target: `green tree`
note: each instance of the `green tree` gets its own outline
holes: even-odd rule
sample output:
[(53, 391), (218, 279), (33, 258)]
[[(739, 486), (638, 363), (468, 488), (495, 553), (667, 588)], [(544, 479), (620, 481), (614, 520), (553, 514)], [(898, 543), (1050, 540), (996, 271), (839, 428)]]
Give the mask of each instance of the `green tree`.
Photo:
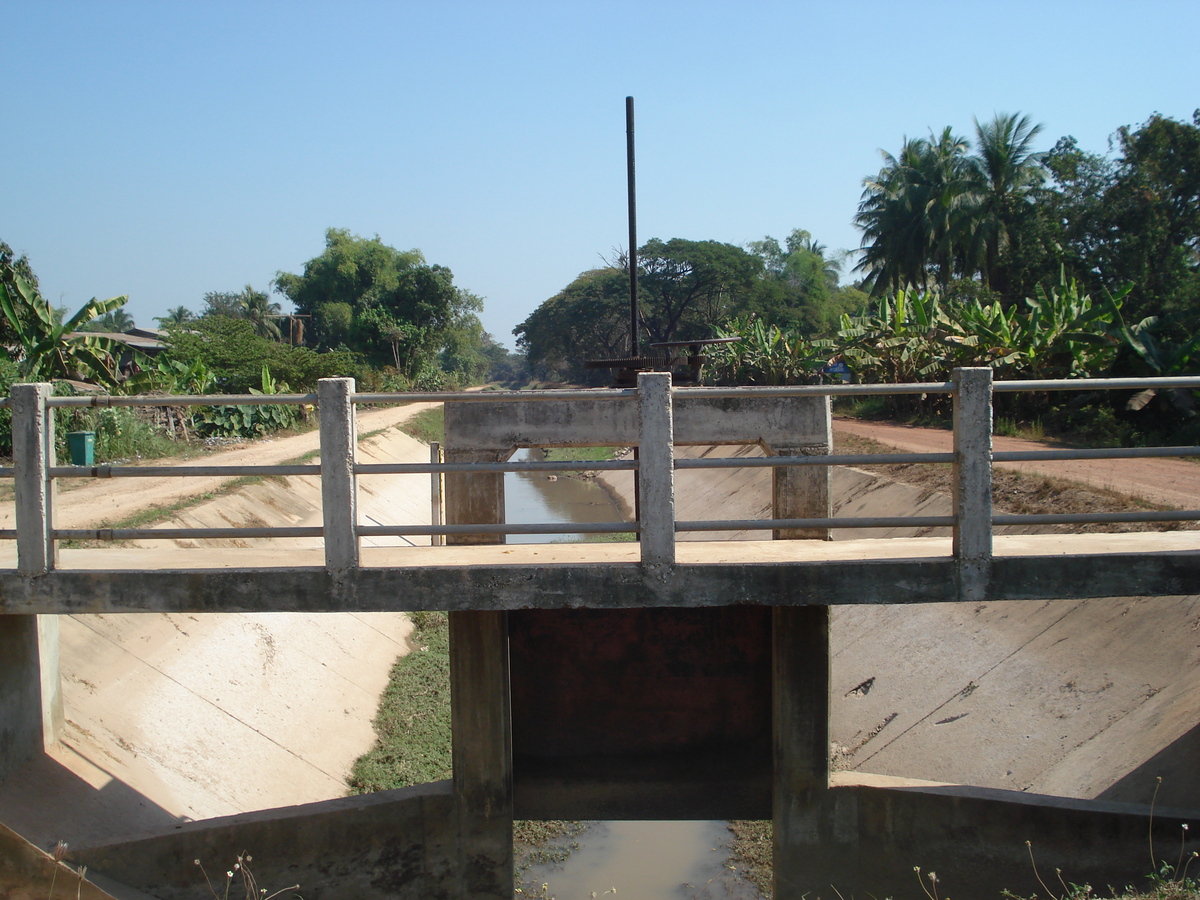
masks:
[(220, 292), (214, 291), (203, 294), (203, 302), (202, 317), (208, 317), (223, 316), (233, 318), (242, 318), (242, 295), (237, 292)]
[(1015, 300), (1014, 284), (1028, 262), (1022, 255), (1046, 246), (1031, 226), (1033, 212), (1048, 171), (1032, 145), (1041, 128), (1024, 115), (999, 114), (989, 123), (976, 123), (976, 155), (969, 155), (970, 143), (947, 129), (926, 139), (906, 140), (899, 156), (884, 153), (885, 164), (876, 177), (864, 180), (864, 191), (854, 223), (863, 231), (860, 262), (855, 269), (864, 272), (864, 284), (876, 298), (909, 286), (924, 290), (937, 286), (944, 294), (956, 279), (979, 277), (984, 288), (997, 291), (1008, 300)]
[(898, 157), (881, 151), (885, 165), (874, 178), (865, 179), (863, 193), (854, 222), (863, 233), (860, 261), (855, 269), (864, 273), (863, 285), (875, 297), (912, 285), (922, 289), (935, 285), (946, 286), (964, 267), (964, 255), (970, 242), (971, 222), (969, 211), (972, 168), (966, 153), (970, 144), (946, 127), (941, 134), (924, 139), (905, 140)]
[(195, 361), (201, 362), (212, 374), (215, 390), (226, 393), (248, 393), (251, 389), (259, 390), (262, 383), (262, 367), (267, 364), (274, 377), (298, 391), (315, 391), (318, 379), (326, 377), (361, 377), (363, 373), (361, 365), (349, 351), (318, 352), (309, 348), (295, 347), (258, 335), (250, 321), (226, 316), (207, 316), (189, 324), (188, 329), (173, 329), (170, 335), (167, 357), (186, 367)]
[[(310, 345), (325, 349), (342, 343), (379, 365), (393, 364), (411, 379), (436, 362), (460, 316), (480, 310), (479, 298), (455, 286), (449, 268), (427, 264), (419, 250), (399, 251), (384, 244), (379, 238), (363, 239), (344, 229), (328, 229), (324, 253), (306, 262), (303, 274), (277, 273), (275, 288), (294, 303), (299, 314), (311, 315), (313, 326), (306, 337)], [(350, 321), (347, 329), (342, 303), (350, 307)]]
[(762, 266), (761, 260), (739, 247), (715, 241), (694, 241), (676, 238), (666, 241), (651, 239), (638, 251), (640, 323), (648, 343), (711, 337), (716, 326), (730, 316), (742, 311), (750, 301)]
[(1200, 303), (1200, 109), (1189, 124), (1156, 114), (1138, 128), (1118, 128), (1117, 138), (1121, 153), (1113, 183), (1105, 195), (1103, 224), (1108, 234), (1117, 236), (1106, 244), (1103, 274), (1110, 287), (1130, 282), (1133, 286), (1129, 308), (1131, 319), (1159, 312), (1190, 317), (1192, 330)]
[(1033, 142), (1043, 126), (1033, 124), (1029, 116), (999, 114), (990, 123), (982, 124), (976, 119), (976, 154), (972, 159), (970, 198), (966, 211), (970, 219), (971, 245), (969, 260), (978, 270), (984, 285), (1006, 297), (1011, 296), (1012, 279), (1006, 262), (1013, 253), (1013, 246), (1048, 173), (1043, 161), (1046, 154), (1033, 151)]
[(628, 353), (628, 277), (626, 272), (615, 266), (583, 272), (560, 292), (542, 303), (514, 331), (519, 351), (524, 352), (530, 372), (539, 380), (556, 380), (600, 384), (610, 379), (608, 374), (584, 368), (585, 360), (621, 357)]
[(259, 336), (279, 340), (281, 336), (279, 321), (282, 306), (278, 303), (270, 301), (266, 293), (255, 289), (248, 283), (239, 295), (239, 305), (240, 317), (248, 319)]
[(784, 246), (771, 236), (747, 244), (747, 249), (762, 260), (763, 267), (758, 284), (746, 306), (761, 320), (786, 330), (797, 328), (804, 334), (825, 334), (836, 328), (842, 313), (856, 311), (859, 304), (845, 291), (839, 288), (840, 261), (825, 257), (827, 250), (804, 229), (793, 229)]
[[(15, 277), (20, 276), (35, 291), (39, 291), (39, 283), (26, 255), (16, 256), (12, 248), (5, 241), (0, 241), (0, 280), (10, 288), (10, 292), (15, 291)], [(16, 335), (6, 317), (0, 317), (0, 341), (5, 345), (15, 344), (17, 340)]]

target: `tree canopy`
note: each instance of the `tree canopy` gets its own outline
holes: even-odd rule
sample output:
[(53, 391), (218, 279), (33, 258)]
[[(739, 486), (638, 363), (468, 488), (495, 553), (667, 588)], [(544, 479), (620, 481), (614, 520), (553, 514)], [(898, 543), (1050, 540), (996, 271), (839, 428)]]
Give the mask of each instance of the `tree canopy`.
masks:
[[(713, 241), (695, 241), (676, 238), (666, 241), (651, 239), (638, 250), (639, 347), (655, 342), (712, 337), (719, 323), (748, 307), (764, 265), (759, 258), (734, 245)], [(519, 348), (526, 353), (532, 371), (539, 377), (600, 383), (607, 375), (583, 368), (585, 360), (628, 356), (629, 348), (629, 300), (628, 255), (621, 254), (607, 267), (582, 272), (571, 284), (541, 305), (514, 330)]]
[(353, 235), (347, 229), (327, 229), (324, 253), (306, 262), (302, 274), (278, 272), (274, 286), (294, 304), (299, 315), (312, 316), (305, 343), (322, 350), (344, 345), (377, 365), (391, 365), (412, 380), (424, 370), (436, 366), (455, 329), (461, 330), (482, 306), (480, 298), (455, 286), (450, 269), (427, 263), (419, 250), (400, 251), (383, 243), (378, 236), (368, 239)]
[(864, 274), (864, 285), (876, 298), (906, 287), (938, 287), (949, 296), (964, 290), (968, 296), (993, 296), (1010, 305), (1057, 281), (1063, 269), (1090, 291), (1131, 289), (1124, 308), (1131, 319), (1158, 312), (1170, 315), (1179, 334), (1195, 327), (1200, 299), (1200, 110), (1189, 124), (1156, 114), (1141, 125), (1121, 127), (1114, 136), (1115, 159), (1081, 150), (1073, 137), (1061, 138), (1048, 153), (1034, 150), (1041, 129), (1026, 115), (999, 115), (989, 123), (976, 123), (975, 145), (946, 129), (925, 139), (905, 140), (898, 156), (884, 153), (884, 165), (876, 176), (867, 178), (855, 222), (862, 232), (861, 256), (856, 269)]

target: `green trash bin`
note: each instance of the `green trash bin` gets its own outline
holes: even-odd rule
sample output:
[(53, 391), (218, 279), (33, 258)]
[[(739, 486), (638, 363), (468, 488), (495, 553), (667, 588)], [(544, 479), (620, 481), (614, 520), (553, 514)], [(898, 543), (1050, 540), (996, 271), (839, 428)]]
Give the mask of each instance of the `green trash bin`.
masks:
[(83, 432), (71, 432), (67, 434), (67, 438), (72, 466), (94, 466), (94, 449), (95, 433), (88, 431)]

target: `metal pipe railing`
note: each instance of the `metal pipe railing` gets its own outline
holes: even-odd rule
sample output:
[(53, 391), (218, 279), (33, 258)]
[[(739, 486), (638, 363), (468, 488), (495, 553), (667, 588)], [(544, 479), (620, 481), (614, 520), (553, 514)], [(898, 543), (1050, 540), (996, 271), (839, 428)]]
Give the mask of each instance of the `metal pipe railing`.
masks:
[[(546, 391), (355, 393), (349, 379), (327, 379), (316, 394), (137, 397), (52, 397), (47, 386), (22, 386), (24, 401), (17, 403), (17, 390), (0, 404), (14, 410), (14, 446), (16, 465), (0, 468), (0, 477), (14, 477), (19, 521), (35, 522), (35, 527), (0, 530), (0, 540), (18, 540), (21, 571), (34, 574), (52, 567), (56, 540), (230, 539), (235, 538), (324, 538), (328, 566), (336, 568), (358, 565), (358, 539), (371, 536), (608, 533), (654, 534), (654, 559), (673, 563), (669, 534), (681, 532), (909, 527), (954, 527), (956, 557), (985, 568), (991, 554), (991, 528), (996, 526), (1174, 522), (1200, 521), (1200, 511), (1184, 510), (1048, 515), (993, 515), (990, 507), (991, 466), (996, 463), (1036, 461), (1200, 457), (1200, 447), (1061, 449), (1030, 451), (991, 451), (991, 396), (1013, 391), (1200, 389), (1200, 377), (1079, 379), (992, 382), (990, 369), (957, 370), (952, 381), (891, 385), (806, 385), (771, 387), (672, 387), (648, 400), (643, 388)], [(754, 520), (676, 521), (673, 512), (673, 485), (668, 490), (669, 512), (650, 506), (640, 522), (574, 524), (362, 525), (357, 520), (354, 479), (359, 475), (428, 474), (433, 476), (514, 472), (631, 471), (648, 476), (639, 460), (493, 462), (357, 463), (353, 411), (360, 404), (604, 401), (638, 399), (643, 430), (639, 445), (655, 453), (659, 442), (672, 443), (671, 405), (678, 400), (762, 399), (932, 393), (953, 394), (956, 407), (955, 452), (922, 453), (778, 455), (760, 458), (674, 459), (670, 449), (655, 462), (654, 482), (684, 469), (753, 468), (785, 469), (835, 466), (944, 463), (955, 465), (956, 509), (953, 516), (867, 517), (797, 517)], [(298, 405), (315, 403), (327, 407), (320, 432), (322, 463), (257, 466), (62, 466), (49, 464), (53, 445), (53, 408), (77, 408), (248, 405)], [(320, 476), (323, 485), (325, 524), (309, 527), (61, 529), (50, 527), (49, 509), (55, 478), (183, 477)], [(667, 414), (647, 435), (646, 422), (659, 416), (660, 406)], [(963, 406), (964, 383), (971, 382), (971, 406)]]

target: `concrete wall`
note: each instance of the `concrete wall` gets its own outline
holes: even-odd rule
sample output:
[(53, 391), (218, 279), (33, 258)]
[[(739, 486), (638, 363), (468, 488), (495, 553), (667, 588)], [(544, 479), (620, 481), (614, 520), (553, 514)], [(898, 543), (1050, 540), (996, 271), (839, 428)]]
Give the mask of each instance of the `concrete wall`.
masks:
[(243, 852), (254, 857), (249, 865), (259, 885), (270, 893), (297, 883), (305, 900), (431, 900), (460, 897), (453, 874), (471, 854), (458, 845), (454, 823), (455, 802), (450, 782), (439, 782), (405, 789), (184, 824), (164, 834), (72, 852), (69, 858), (161, 900), (191, 900), (208, 894), (203, 875), (194, 861), (199, 859), (210, 876), (222, 879)]
[[(786, 875), (810, 898), (891, 897), (897, 900), (926, 899), (914, 867), (938, 875), (938, 896), (997, 896), (1006, 889), (1021, 897), (1066, 894), (1054, 871), (1060, 868), (1064, 881), (1092, 885), (1103, 896), (1107, 887), (1144, 886), (1150, 867), (1150, 836), (1152, 824), (1155, 860), (1175, 863), (1181, 852), (1182, 823), (1196, 821), (1189, 813), (1159, 808), (1151, 819), (1148, 806), (1073, 801), (1014, 792), (905, 782), (901, 779), (848, 775), (825, 794), (813, 812), (808, 842), (788, 862)], [(1183, 844), (1184, 857), (1200, 847), (1200, 834)], [(1040, 885), (1029, 855), (1031, 851), (1041, 878), (1050, 891)]]
[(27, 761), (42, 752), (45, 742), (53, 740), (63, 723), (62, 699), (58, 675), (58, 631), (56, 617), (21, 615), (17, 616), (0, 616), (0, 781), (12, 774)]

